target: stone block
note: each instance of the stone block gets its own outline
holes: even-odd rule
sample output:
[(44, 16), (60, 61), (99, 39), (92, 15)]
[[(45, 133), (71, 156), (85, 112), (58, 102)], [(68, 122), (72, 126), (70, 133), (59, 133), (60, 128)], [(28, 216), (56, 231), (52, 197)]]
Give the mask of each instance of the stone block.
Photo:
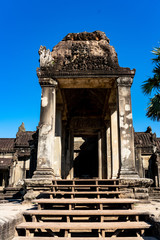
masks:
[(136, 178), (134, 179), (120, 179), (120, 184), (124, 185), (128, 185), (130, 187), (146, 187), (146, 188), (151, 186), (153, 184), (153, 180), (152, 179), (142, 178)]
[(137, 192), (139, 193), (135, 193), (135, 199), (146, 199), (146, 201), (149, 197), (148, 193), (143, 193)]
[(134, 188), (134, 192), (137, 193), (143, 193), (148, 194), (148, 188)]
[(32, 189), (28, 191), (27, 192), (24, 197), (24, 202), (23, 203), (31, 202), (34, 198), (35, 199), (39, 194), (40, 196), (40, 191), (35, 191)]

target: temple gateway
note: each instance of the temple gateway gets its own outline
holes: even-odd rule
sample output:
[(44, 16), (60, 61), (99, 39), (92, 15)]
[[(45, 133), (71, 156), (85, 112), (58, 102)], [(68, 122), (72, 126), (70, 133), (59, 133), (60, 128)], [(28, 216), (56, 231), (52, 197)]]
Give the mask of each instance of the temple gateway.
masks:
[(160, 150), (160, 141), (148, 126), (147, 132), (134, 132), (132, 119), (131, 96), (131, 87), (135, 73), (135, 69), (123, 68), (119, 66), (117, 55), (114, 48), (109, 44), (109, 40), (103, 32), (99, 31), (91, 33), (73, 33), (69, 34), (50, 51), (41, 46), (39, 50), (40, 60), (40, 68), (37, 69), (37, 73), (42, 90), (40, 122), (36, 132), (26, 131), (23, 123), (20, 127), (15, 138), (0, 138), (0, 191), (4, 193), (8, 191), (14, 193), (26, 185), (27, 192), (38, 189), (44, 189), (44, 184), (52, 184), (53, 179), (119, 179), (132, 182), (133, 187), (136, 179), (136, 186), (146, 186), (147, 177), (153, 180), (151, 182), (148, 178), (147, 187), (152, 183), (154, 187), (160, 187), (160, 164), (159, 160)]
[(103, 32), (99, 31), (91, 33), (84, 32), (75, 34), (69, 34), (50, 51), (41, 46), (39, 51), (40, 57), (40, 68), (38, 68), (37, 73), (42, 90), (41, 103), (41, 110), (39, 128), (38, 144), (37, 165), (33, 178), (63, 178), (72, 179), (76, 177), (81, 178), (98, 178), (102, 179), (127, 178), (138, 178), (139, 176), (136, 170), (134, 147), (134, 137), (132, 119), (131, 96), (130, 90), (135, 73), (135, 69), (123, 68), (119, 66), (117, 55), (114, 48), (109, 44), (109, 40)]

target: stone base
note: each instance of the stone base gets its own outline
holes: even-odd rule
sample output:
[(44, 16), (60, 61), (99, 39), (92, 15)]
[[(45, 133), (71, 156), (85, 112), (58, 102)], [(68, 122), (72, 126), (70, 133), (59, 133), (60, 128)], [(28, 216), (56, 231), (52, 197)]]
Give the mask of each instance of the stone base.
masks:
[(139, 199), (148, 200), (149, 196), (149, 193), (148, 188), (153, 184), (153, 180), (152, 179), (142, 178), (134, 178), (136, 179), (130, 178), (132, 179), (120, 179), (119, 185), (126, 185), (126, 187), (120, 188), (120, 191), (122, 191), (122, 195), (121, 193), (120, 196), (122, 198), (134, 198)]
[(32, 176), (33, 180), (35, 178), (39, 178), (42, 179), (40, 178), (50, 179), (54, 179), (55, 177), (54, 176), (54, 172), (52, 168), (40, 168), (42, 169), (37, 169), (34, 173), (33, 178)]
[(136, 169), (132, 170), (128, 170), (124, 169), (126, 170), (122, 170), (121, 169), (119, 178), (122, 179), (135, 179), (140, 178), (138, 174), (135, 170)]
[(146, 187), (146, 188), (151, 186), (153, 184), (153, 180), (148, 178), (136, 178), (134, 179), (130, 178), (132, 179), (127, 178), (129, 179), (120, 179), (120, 184), (125, 185), (127, 185), (129, 187)]
[(53, 184), (52, 182), (53, 178), (40, 178), (36, 177), (38, 178), (26, 179), (24, 181), (25, 183), (26, 193), (24, 197), (24, 201), (25, 203), (28, 202), (32, 201), (34, 199), (39, 195), (40, 195), (40, 192), (46, 191), (50, 190), (50, 187), (49, 186)]

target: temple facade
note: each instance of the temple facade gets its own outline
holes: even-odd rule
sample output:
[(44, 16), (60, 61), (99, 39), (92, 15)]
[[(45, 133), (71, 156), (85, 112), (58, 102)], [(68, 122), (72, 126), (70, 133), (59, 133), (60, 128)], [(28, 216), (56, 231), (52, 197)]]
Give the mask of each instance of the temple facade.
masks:
[(133, 128), (131, 98), (131, 87), (135, 73), (135, 69), (123, 68), (119, 66), (117, 55), (114, 48), (109, 44), (109, 40), (103, 32), (97, 31), (91, 33), (86, 32), (74, 34), (69, 34), (50, 51), (41, 46), (39, 51), (40, 59), (40, 66), (37, 70), (40, 85), (42, 89), (40, 121), (36, 132), (26, 132), (23, 124), (19, 129), (15, 139), (0, 139), (0, 171), (1, 173), (0, 186), (14, 186), (28, 177), (28, 183), (41, 181), (55, 178), (60, 179), (87, 178), (114, 179), (118, 178), (123, 179), (153, 178), (155, 186), (159, 186), (159, 165), (160, 142), (156, 135), (152, 133), (149, 127), (146, 132), (135, 133)]

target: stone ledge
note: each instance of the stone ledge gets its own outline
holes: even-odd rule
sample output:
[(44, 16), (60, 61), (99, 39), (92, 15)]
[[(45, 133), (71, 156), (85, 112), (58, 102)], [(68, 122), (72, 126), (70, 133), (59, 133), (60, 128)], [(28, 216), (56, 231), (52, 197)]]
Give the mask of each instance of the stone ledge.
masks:
[(153, 184), (153, 180), (152, 179), (142, 178), (135, 178), (133, 179), (120, 179), (120, 184), (125, 185), (127, 185), (129, 187), (146, 187), (146, 188), (151, 186)]

